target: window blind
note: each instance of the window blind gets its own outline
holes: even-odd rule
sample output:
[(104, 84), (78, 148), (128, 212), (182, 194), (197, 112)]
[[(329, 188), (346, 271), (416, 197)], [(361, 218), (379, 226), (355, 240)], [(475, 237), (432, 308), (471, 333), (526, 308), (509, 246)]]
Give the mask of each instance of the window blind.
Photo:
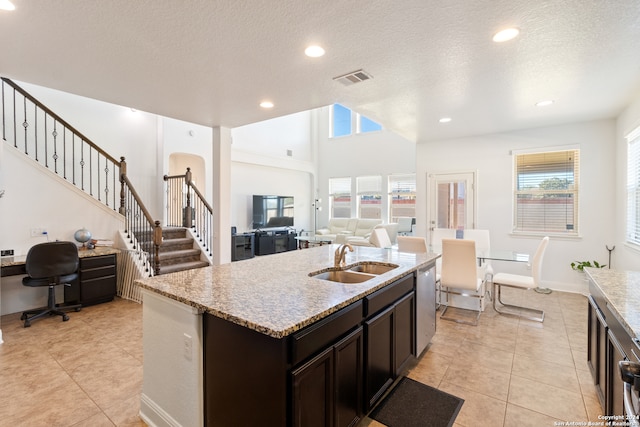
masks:
[(357, 190), (357, 195), (379, 195), (382, 191), (382, 176), (362, 176), (356, 178)]
[(351, 177), (343, 177), (339, 178), (330, 178), (329, 183), (329, 192), (331, 196), (335, 196), (340, 195), (342, 196), (351, 194)]
[(626, 227), (626, 238), (627, 242), (640, 246), (640, 126), (626, 136), (627, 144), (627, 204)]
[(573, 235), (578, 233), (579, 149), (553, 151), (521, 154), (515, 154), (514, 183), (515, 187), (514, 196), (514, 232), (534, 232)]
[(391, 175), (388, 177), (389, 185), (389, 195), (415, 196), (416, 192), (416, 185), (415, 174), (400, 174), (396, 175)]

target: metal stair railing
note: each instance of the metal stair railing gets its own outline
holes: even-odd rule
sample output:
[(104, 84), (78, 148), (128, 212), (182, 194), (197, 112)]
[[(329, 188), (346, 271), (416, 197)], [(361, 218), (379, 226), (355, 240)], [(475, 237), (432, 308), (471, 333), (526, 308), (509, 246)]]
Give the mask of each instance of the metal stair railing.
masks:
[[(118, 160), (109, 154), (50, 109), (10, 79), (2, 77), (1, 81), (2, 125), (2, 138), (36, 162), (101, 203), (125, 216), (126, 235), (135, 249), (150, 254), (152, 258), (152, 269), (157, 274), (160, 268), (158, 253), (162, 238), (162, 228), (159, 221), (154, 221), (127, 176), (125, 157)], [(116, 189), (117, 181), (121, 184), (119, 201)]]
[(211, 257), (213, 253), (213, 209), (206, 199), (193, 182), (191, 169), (188, 167), (184, 175), (163, 176), (166, 183), (166, 210), (167, 226), (183, 227), (191, 228), (208, 256)]

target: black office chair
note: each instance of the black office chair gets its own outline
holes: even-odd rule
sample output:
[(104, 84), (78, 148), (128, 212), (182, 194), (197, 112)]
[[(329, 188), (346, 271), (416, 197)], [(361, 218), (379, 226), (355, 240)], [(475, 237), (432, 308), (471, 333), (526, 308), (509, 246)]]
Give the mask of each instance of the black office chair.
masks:
[(48, 306), (42, 308), (24, 311), (21, 317), (24, 322), (24, 327), (31, 327), (31, 321), (47, 316), (56, 315), (62, 316), (62, 321), (68, 321), (70, 317), (64, 312), (70, 310), (80, 311), (82, 305), (57, 306), (55, 302), (55, 286), (60, 285), (70, 286), (70, 282), (78, 278), (79, 256), (77, 246), (72, 242), (48, 242), (35, 245), (28, 252), (26, 260), (26, 270), (28, 277), (23, 278), (23, 285), (33, 287), (48, 286)]

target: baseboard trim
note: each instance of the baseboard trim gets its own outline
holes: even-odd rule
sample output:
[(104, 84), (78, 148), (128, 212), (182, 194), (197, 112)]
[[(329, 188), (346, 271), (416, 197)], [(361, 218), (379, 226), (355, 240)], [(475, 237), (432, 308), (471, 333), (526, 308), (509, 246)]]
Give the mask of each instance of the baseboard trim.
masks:
[(181, 424), (174, 419), (160, 407), (151, 399), (143, 393), (141, 394), (140, 409), (139, 414), (142, 420), (150, 427), (182, 427)]

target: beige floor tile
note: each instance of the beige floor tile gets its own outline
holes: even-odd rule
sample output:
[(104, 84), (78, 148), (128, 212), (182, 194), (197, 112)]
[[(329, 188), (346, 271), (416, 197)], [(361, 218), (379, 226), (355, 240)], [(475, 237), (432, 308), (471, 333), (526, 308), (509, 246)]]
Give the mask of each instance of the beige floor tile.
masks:
[(552, 386), (518, 376), (512, 374), (509, 393), (508, 402), (515, 405), (555, 418), (573, 421), (585, 421), (587, 417), (581, 393), (569, 391), (558, 387)]
[(447, 371), (441, 383), (451, 384), (482, 394), (501, 400), (506, 401), (509, 388), (510, 374), (480, 366), (470, 366), (465, 363), (454, 361)]
[(471, 342), (465, 345), (464, 350), (459, 355), (456, 361), (461, 363), (465, 363), (469, 366), (481, 366), (503, 372), (510, 373), (512, 368), (513, 358), (514, 352), (499, 350), (495, 348)]
[[(465, 403), (454, 425), (459, 427), (548, 425), (557, 419), (567, 421), (596, 420), (602, 412), (586, 361), (586, 299), (583, 295), (554, 292), (548, 295), (505, 289), (504, 298), (522, 304), (541, 307), (548, 312), (544, 322), (534, 322), (495, 313), (489, 302), (476, 327), (438, 319), (436, 335), (430, 347), (410, 368), (407, 376), (465, 399)], [(28, 426), (145, 426), (138, 414), (142, 379), (142, 308), (138, 303), (117, 299), (113, 302), (83, 308), (79, 313), (72, 312), (70, 322), (52, 318), (34, 322), (30, 328), (24, 328), (18, 313), (0, 318), (5, 343), (0, 348), (0, 427)], [(358, 427), (385, 427), (365, 417)], [(469, 375), (469, 366), (473, 367), (473, 375)]]
[(581, 393), (580, 385), (575, 370), (566, 366), (520, 354), (515, 354), (512, 374), (564, 389), (577, 393)]
[(565, 420), (547, 416), (547, 415), (532, 411), (512, 404), (508, 404), (506, 409), (505, 426), (532, 427), (550, 426), (559, 425), (554, 423)]
[(460, 387), (454, 384), (443, 382), (440, 389), (464, 400), (461, 410), (456, 419), (454, 424), (465, 427), (500, 427), (504, 425), (504, 421), (506, 406), (506, 402), (495, 398)]

